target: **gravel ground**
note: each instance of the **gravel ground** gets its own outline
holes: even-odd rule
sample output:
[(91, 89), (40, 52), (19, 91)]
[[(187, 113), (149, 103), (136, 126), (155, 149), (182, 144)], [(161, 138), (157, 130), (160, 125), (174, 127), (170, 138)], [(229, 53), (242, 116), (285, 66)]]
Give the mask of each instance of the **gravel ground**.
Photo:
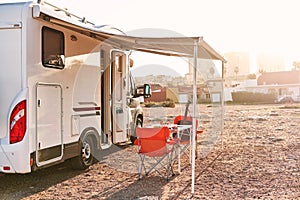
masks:
[[(294, 104), (292, 105), (260, 105), (226, 106), (223, 140), (210, 131), (215, 125), (210, 119), (214, 112), (208, 108), (201, 108), (204, 117), (199, 121), (205, 132), (198, 141), (198, 156), (196, 160), (195, 181), (195, 192), (192, 198), (191, 193), (191, 167), (188, 156), (182, 156), (182, 172), (180, 175), (175, 169), (175, 175), (168, 181), (162, 179), (157, 173), (153, 173), (139, 181), (136, 172), (136, 147), (129, 145), (118, 146), (111, 149), (110, 155), (85, 171), (72, 171), (66, 163), (25, 175), (0, 175), (0, 199), (300, 199), (300, 105)], [(146, 109), (146, 114), (152, 124), (156, 119), (150, 116), (158, 116), (156, 111)], [(171, 119), (171, 109), (167, 109), (161, 114)], [(178, 167), (175, 162), (174, 168)]]

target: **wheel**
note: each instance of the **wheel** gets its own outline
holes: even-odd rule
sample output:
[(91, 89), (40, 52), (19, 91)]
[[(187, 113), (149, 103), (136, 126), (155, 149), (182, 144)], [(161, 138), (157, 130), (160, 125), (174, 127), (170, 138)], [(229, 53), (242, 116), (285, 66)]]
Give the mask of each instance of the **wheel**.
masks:
[(83, 138), (82, 141), (79, 141), (80, 145), (80, 155), (72, 159), (71, 162), (73, 168), (81, 170), (86, 169), (93, 164), (95, 160), (93, 154), (94, 156), (95, 150), (95, 146), (93, 140), (91, 136), (87, 136)]
[[(142, 127), (143, 123), (141, 119), (139, 118), (138, 118), (136, 123), (136, 127)], [(134, 144), (134, 140), (135, 141), (137, 137), (136, 138), (136, 134), (132, 135), (131, 134), (130, 139), (131, 143)]]

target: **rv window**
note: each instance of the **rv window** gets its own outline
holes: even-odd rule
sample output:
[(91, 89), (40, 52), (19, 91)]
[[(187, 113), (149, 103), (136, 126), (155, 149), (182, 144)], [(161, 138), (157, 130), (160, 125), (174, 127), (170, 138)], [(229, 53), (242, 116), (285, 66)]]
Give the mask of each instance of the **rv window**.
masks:
[(64, 34), (61, 32), (47, 27), (43, 27), (42, 32), (42, 62), (45, 67), (56, 68), (63, 69), (64, 67)]

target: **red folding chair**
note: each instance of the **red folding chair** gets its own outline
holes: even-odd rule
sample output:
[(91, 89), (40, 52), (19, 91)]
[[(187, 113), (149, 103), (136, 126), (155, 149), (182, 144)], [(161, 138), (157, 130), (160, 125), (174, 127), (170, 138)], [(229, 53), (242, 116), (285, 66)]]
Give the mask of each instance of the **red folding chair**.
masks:
[[(172, 141), (173, 142), (168, 142), (170, 134), (170, 130), (166, 127), (158, 128), (141, 128), (137, 127), (136, 130), (137, 139), (135, 143), (138, 145), (138, 167), (139, 179), (143, 178), (142, 177), (142, 173), (143, 169), (146, 176), (152, 171), (154, 170), (159, 173), (159, 175), (168, 180), (172, 170), (172, 176), (173, 174), (172, 163), (173, 159), (172, 158), (175, 147), (176, 142)], [(165, 173), (163, 174), (162, 170), (165, 170)]]
[[(184, 147), (181, 149), (181, 153), (184, 153), (190, 145), (191, 141), (191, 129), (183, 130), (183, 131), (181, 134), (180, 132), (180, 137), (179, 144)], [(174, 118), (174, 122), (172, 123), (179, 125), (192, 125), (192, 117), (190, 116), (185, 116), (179, 115)], [(197, 142), (198, 136), (199, 134), (203, 133), (203, 130), (198, 130), (198, 120), (196, 120), (196, 134), (195, 138)], [(179, 133), (176, 132), (175, 134), (179, 134)], [(196, 147), (197, 148), (197, 144)], [(197, 153), (197, 149), (196, 150)]]

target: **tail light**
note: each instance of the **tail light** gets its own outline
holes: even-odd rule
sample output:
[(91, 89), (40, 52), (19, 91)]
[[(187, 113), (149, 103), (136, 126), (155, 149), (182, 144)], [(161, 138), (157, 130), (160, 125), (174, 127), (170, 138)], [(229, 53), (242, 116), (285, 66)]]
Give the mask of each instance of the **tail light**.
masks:
[(16, 143), (22, 141), (25, 135), (26, 129), (26, 100), (23, 100), (15, 106), (10, 116), (10, 144)]

